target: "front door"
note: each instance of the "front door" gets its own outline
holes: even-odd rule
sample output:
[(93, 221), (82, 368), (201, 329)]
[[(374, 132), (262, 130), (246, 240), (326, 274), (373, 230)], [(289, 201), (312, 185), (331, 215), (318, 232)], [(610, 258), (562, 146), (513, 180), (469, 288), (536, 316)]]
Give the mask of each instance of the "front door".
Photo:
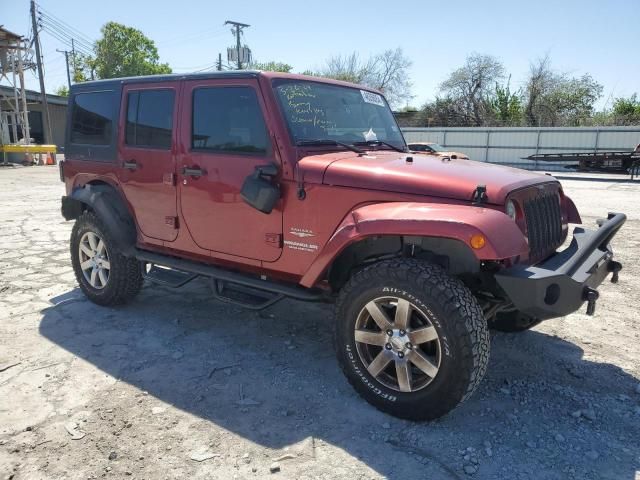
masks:
[(178, 95), (179, 82), (161, 82), (163, 83), (138, 85), (134, 84), (126, 85), (123, 90), (121, 110), (119, 157), (120, 161), (119, 176), (126, 197), (133, 208), (139, 228), (144, 235), (164, 241), (173, 241), (177, 236), (177, 206), (175, 178), (175, 154), (174, 127), (177, 123), (177, 115), (175, 106)]
[(180, 208), (187, 228), (196, 244), (201, 248), (226, 254), (265, 261), (274, 261), (280, 257), (282, 245), (282, 210), (278, 206), (269, 214), (265, 214), (251, 207), (242, 200), (240, 191), (245, 178), (253, 173), (257, 166), (275, 163), (272, 144), (264, 118), (264, 105), (257, 82), (253, 79), (197, 80), (185, 82), (182, 100), (181, 140), (183, 151), (179, 162)]

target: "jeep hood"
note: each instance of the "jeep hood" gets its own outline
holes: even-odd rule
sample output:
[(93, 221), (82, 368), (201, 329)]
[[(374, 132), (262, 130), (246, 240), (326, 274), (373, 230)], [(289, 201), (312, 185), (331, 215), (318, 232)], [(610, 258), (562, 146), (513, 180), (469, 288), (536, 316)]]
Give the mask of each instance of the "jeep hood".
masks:
[[(433, 155), (419, 154), (408, 154), (386, 151), (375, 151), (361, 156), (351, 152), (338, 152), (308, 156), (300, 160), (298, 167), (304, 181), (339, 186), (422, 195), (470, 201), (477, 186), (486, 184), (488, 204), (504, 204), (506, 195), (515, 190), (537, 184), (556, 180), (551, 177), (538, 173), (476, 161), (457, 159), (445, 159)], [(406, 162), (407, 157), (413, 157), (413, 162)]]

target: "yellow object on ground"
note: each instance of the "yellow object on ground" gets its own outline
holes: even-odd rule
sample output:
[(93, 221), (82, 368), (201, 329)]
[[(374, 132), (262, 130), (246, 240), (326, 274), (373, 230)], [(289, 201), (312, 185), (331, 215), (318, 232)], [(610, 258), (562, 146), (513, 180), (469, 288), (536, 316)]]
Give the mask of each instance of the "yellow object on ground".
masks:
[(55, 154), (57, 151), (57, 145), (40, 145), (36, 144), (32, 145), (12, 144), (6, 144), (4, 145), (0, 145), (0, 152), (7, 153), (51, 153)]
[[(7, 153), (25, 153), (25, 160), (23, 161), (23, 165), (34, 164), (32, 154), (38, 154), (39, 161), (34, 163), (42, 165), (56, 165), (55, 155), (57, 151), (57, 145), (45, 145), (35, 144), (31, 145), (15, 144), (5, 144), (0, 146), (0, 152), (2, 152), (3, 161), (2, 166), (7, 166)], [(41, 154), (46, 154), (46, 160), (43, 161)]]

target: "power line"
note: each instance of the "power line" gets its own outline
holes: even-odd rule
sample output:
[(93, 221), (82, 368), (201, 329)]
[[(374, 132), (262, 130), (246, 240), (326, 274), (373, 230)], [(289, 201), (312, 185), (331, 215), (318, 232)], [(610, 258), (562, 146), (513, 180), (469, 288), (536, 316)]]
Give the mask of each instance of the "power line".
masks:
[(82, 42), (78, 43), (75, 38), (68, 32), (59, 28), (55, 25), (44, 22), (41, 24), (44, 31), (57, 35), (57, 38), (64, 42), (68, 44), (72, 43), (72, 41), (78, 45), (78, 49), (82, 50), (86, 52), (91, 52), (93, 48), (92, 46), (88, 46)]
[[(56, 30), (48, 28), (43, 28), (43, 31), (59, 41), (66, 46), (71, 48), (73, 46), (70, 38), (60, 33)], [(92, 55), (92, 53), (83, 48), (76, 48), (76, 50), (85, 55)]]
[(223, 28), (212, 31), (210, 30), (184, 35), (182, 35), (170, 38), (157, 43), (156, 44), (157, 47), (162, 47), (170, 45), (178, 45), (183, 44), (186, 42), (191, 42), (197, 39), (206, 38), (212, 38), (224, 35), (227, 31), (226, 29)]
[[(61, 37), (65, 39), (65, 41), (73, 39), (77, 41), (72, 32), (60, 27), (56, 24), (48, 21), (42, 18), (39, 21), (39, 26), (44, 30), (53, 31)], [(83, 49), (90, 50), (94, 47), (83, 42), (78, 42)]]
[(218, 63), (217, 60), (216, 62), (210, 65), (205, 68), (198, 70), (193, 71), (192, 73), (198, 73), (203, 72), (210, 71), (216, 68)]
[(86, 56), (93, 55), (94, 42), (88, 37), (77, 29), (50, 13), (37, 4), (38, 22), (38, 26), (45, 32), (62, 43), (64, 45), (71, 48), (72, 57), (75, 63), (75, 56), (76, 52)]
[(77, 36), (77, 34), (72, 30), (63, 25), (58, 22), (43, 15), (40, 16), (40, 22), (44, 25), (48, 26), (57, 30), (70, 38), (75, 38), (76, 42), (90, 49), (94, 46), (89, 42)]
[(211, 63), (204, 63), (206, 64), (194, 65), (196, 66), (182, 67), (172, 67), (173, 70), (177, 70), (191, 72), (197, 69), (201, 69), (206, 68), (204, 69), (211, 67)]
[(45, 9), (38, 4), (37, 6), (39, 13), (45, 15), (54, 21), (66, 27), (66, 29), (73, 33), (73, 36), (78, 39), (84, 40), (87, 44), (91, 45), (93, 42), (93, 40), (83, 33), (62, 20), (54, 15), (50, 12)]

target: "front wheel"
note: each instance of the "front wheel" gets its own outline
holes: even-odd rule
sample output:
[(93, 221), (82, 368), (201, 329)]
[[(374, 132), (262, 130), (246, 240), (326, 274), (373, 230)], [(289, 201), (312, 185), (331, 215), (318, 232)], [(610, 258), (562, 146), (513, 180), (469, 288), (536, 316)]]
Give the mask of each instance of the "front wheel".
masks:
[(439, 266), (412, 259), (395, 259), (377, 263), (355, 274), (343, 289), (337, 303), (336, 349), (339, 362), (350, 383), (370, 403), (386, 413), (402, 418), (414, 420), (430, 420), (443, 416), (471, 395), (483, 378), (488, 363), (490, 343), (487, 327), (481, 308), (469, 290), (458, 280), (450, 276)]

